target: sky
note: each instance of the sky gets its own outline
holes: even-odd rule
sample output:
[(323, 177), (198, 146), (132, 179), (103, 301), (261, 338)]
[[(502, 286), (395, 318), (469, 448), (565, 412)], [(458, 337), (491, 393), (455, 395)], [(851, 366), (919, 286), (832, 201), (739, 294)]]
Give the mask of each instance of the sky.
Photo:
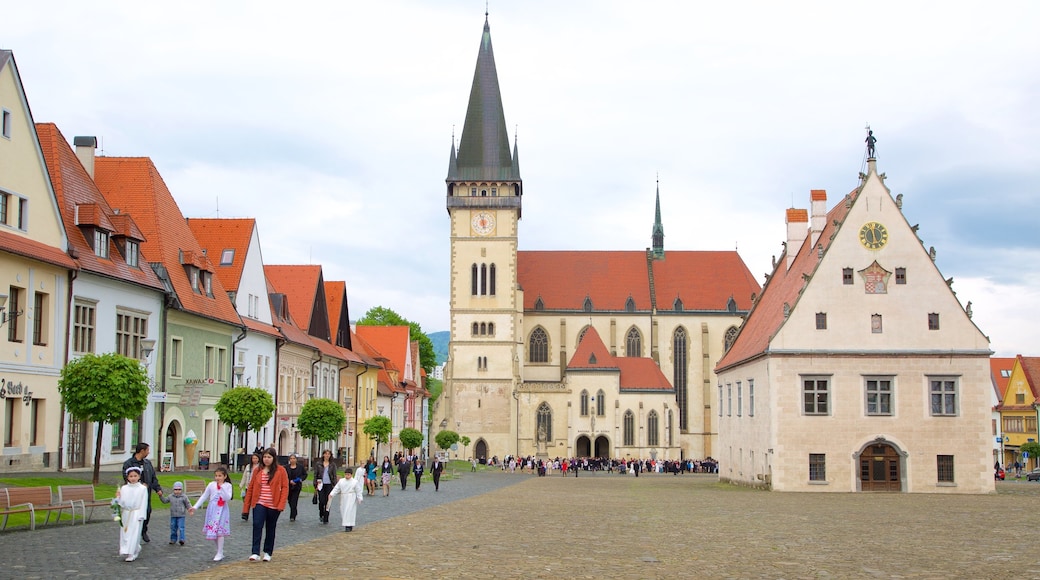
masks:
[(187, 217), (256, 217), (266, 264), (321, 264), (326, 280), (346, 280), (352, 319), (377, 305), (391, 308), (431, 332), (447, 330), (449, 246), (444, 182), (452, 140), (460, 135), (487, 8), (510, 139), (518, 144), (525, 199), (518, 242), (522, 250), (643, 250), (651, 244), (655, 190), (660, 189), (666, 250), (737, 250), (761, 284), (786, 236), (785, 208), (808, 208), (810, 189), (827, 189), (830, 208), (856, 187), (865, 160), (866, 125), (876, 134), (878, 166), (924, 243), (936, 247), (938, 265), (999, 356), (1040, 355), (1040, 194), (1040, 34), (1040, 4), (1025, 2), (799, 2), (557, 1), (486, 2), (470, 0), (359, 2), (154, 2), (38, 0), (7, 5), (0, 20), (0, 48), (13, 49), (35, 122), (55, 122), (65, 136), (95, 135), (105, 156), (150, 156)]

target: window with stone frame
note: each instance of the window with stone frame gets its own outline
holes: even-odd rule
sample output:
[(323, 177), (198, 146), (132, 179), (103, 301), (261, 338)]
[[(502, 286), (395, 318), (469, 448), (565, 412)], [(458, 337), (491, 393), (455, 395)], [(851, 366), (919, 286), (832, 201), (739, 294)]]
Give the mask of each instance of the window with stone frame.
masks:
[(583, 389), (580, 394), (580, 415), (584, 417), (589, 415), (589, 396), (588, 391)]
[(930, 399), (930, 414), (933, 416), (957, 416), (958, 412), (957, 402), (958, 388), (958, 379), (955, 377), (929, 377)]
[(601, 388), (597, 393), (595, 402), (596, 404), (596, 415), (600, 417), (604, 417), (605, 415), (606, 400), (605, 393)]
[(623, 446), (635, 446), (635, 420), (633, 412), (627, 409), (623, 417)]
[(809, 481), (826, 481), (826, 454), (809, 454)]
[(33, 344), (39, 346), (46, 346), (48, 342), (48, 325), (50, 314), (49, 295), (37, 290), (34, 294), (33, 325)]
[(937, 455), (937, 481), (940, 483), (952, 483), (955, 481), (954, 472), (954, 455)]
[(866, 415), (871, 416), (891, 416), (893, 413), (892, 402), (892, 381), (891, 377), (866, 377), (865, 382), (866, 410)]
[(651, 410), (647, 417), (647, 446), (655, 447), (659, 445), (659, 417), (656, 410)]
[(631, 327), (626, 336), (626, 357), (640, 357), (642, 352), (641, 347), (641, 335), (639, 331), (636, 327)]
[(938, 313), (928, 313), (928, 330), (940, 330), (940, 321)]
[(116, 352), (124, 356), (137, 359), (141, 359), (140, 341), (147, 338), (147, 315), (125, 310), (117, 310), (116, 319)]
[(689, 385), (688, 386), (687, 333), (683, 327), (677, 327), (673, 334), (673, 385), (675, 392), (676, 404), (679, 408), (680, 428), (687, 429)]
[(74, 353), (91, 353), (95, 352), (96, 303), (77, 300), (74, 305), (73, 312), (73, 320), (72, 345)]
[(531, 333), (528, 343), (528, 362), (533, 363), (549, 363), (549, 353), (548, 336), (545, 330), (540, 327), (536, 327)]
[(803, 414), (808, 415), (828, 415), (830, 411), (829, 404), (830, 381), (829, 377), (819, 377), (810, 376), (802, 378), (803, 410)]
[(815, 317), (816, 323), (816, 329), (820, 330), (827, 329), (827, 313), (823, 312), (818, 312)]
[(552, 419), (552, 411), (548, 403), (542, 402), (537, 411), (537, 429), (536, 433), (539, 440), (547, 443), (553, 440)]

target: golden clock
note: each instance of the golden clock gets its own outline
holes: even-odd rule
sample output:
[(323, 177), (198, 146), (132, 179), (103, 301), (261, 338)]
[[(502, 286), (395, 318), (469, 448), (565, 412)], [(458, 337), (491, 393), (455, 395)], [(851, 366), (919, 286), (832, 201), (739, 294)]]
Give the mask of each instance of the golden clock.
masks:
[(859, 235), (861, 244), (867, 249), (876, 250), (881, 248), (888, 242), (888, 232), (883, 224), (876, 222), (868, 222), (862, 226)]
[(471, 225), (474, 232), (478, 235), (484, 236), (489, 235), (494, 231), (495, 225), (495, 218), (493, 213), (482, 211), (474, 214), (471, 221)]

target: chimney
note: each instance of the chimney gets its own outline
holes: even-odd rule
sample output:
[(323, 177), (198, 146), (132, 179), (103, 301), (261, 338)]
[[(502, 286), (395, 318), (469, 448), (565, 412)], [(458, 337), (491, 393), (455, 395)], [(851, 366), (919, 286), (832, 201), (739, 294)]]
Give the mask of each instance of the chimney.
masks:
[(810, 221), (812, 247), (815, 247), (826, 224), (827, 209), (826, 208), (827, 195), (825, 190), (811, 190), (810, 194), (811, 200), (811, 223)]
[(76, 149), (76, 154), (87, 173), (93, 180), (94, 176), (94, 162), (95, 152), (97, 145), (97, 138), (94, 136), (76, 136), (73, 143)]
[(787, 235), (786, 258), (786, 266), (789, 270), (803, 243), (808, 232), (808, 212), (804, 209), (791, 209), (786, 210)]

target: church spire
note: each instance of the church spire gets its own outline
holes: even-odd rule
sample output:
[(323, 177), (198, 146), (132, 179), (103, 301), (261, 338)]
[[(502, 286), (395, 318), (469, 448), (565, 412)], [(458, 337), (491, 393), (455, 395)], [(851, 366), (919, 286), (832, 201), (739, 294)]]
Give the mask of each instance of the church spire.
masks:
[(454, 178), (450, 175), (448, 180), (481, 180), (520, 181), (519, 170), (515, 166), (514, 153), (511, 154), (488, 21), (486, 17), (471, 89), (467, 112), (457, 155), (457, 172)]
[(652, 233), (653, 255), (654, 259), (664, 259), (664, 234), (661, 216), (659, 186), (659, 178), (657, 184), (656, 198), (655, 221)]

